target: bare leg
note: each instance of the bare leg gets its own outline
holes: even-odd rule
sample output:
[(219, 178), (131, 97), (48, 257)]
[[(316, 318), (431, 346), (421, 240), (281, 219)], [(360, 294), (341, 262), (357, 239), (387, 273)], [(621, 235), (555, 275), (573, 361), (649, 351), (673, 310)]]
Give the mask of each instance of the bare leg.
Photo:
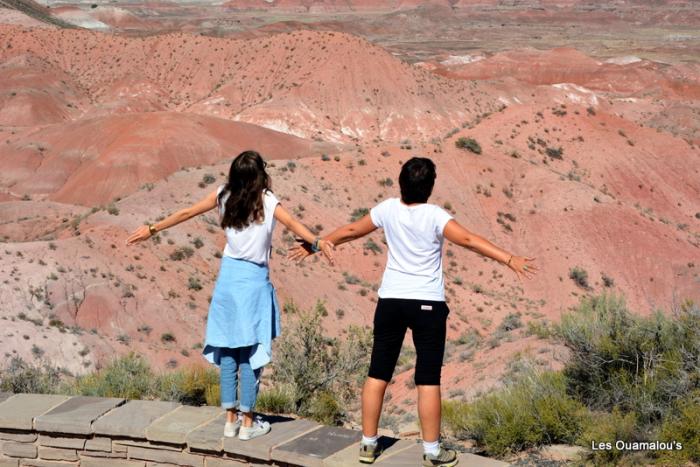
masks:
[(226, 421), (229, 423), (235, 422), (237, 417), (237, 413), (236, 409), (232, 408), (228, 409), (227, 410), (227, 414)]
[[(430, 442), (439, 440), (441, 419), (441, 390), (439, 385), (417, 385), (418, 395), (418, 409), (423, 441)], [(363, 411), (363, 421), (364, 419), (364, 409)], [(363, 430), (365, 425), (363, 424)]]
[(251, 427), (253, 424), (254, 417), (253, 412), (243, 412), (243, 417), (242, 426), (245, 427)]
[(362, 424), (364, 437), (372, 437), (377, 435), (378, 425), (381, 413), (385, 391), (389, 383), (376, 378), (368, 377), (365, 382), (362, 393)]

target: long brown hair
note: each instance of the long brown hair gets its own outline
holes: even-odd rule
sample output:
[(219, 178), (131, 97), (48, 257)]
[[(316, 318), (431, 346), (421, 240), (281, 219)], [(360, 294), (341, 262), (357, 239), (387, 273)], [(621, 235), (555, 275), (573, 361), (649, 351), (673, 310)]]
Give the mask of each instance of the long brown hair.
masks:
[(222, 199), (228, 192), (228, 197), (225, 202), (224, 211), (221, 221), (222, 228), (242, 229), (254, 222), (262, 223), (264, 219), (264, 212), (263, 197), (264, 191), (269, 190), (271, 186), (270, 178), (265, 169), (266, 163), (257, 151), (244, 151), (237, 156), (231, 164), (227, 183), (218, 198), (218, 205), (221, 206)]

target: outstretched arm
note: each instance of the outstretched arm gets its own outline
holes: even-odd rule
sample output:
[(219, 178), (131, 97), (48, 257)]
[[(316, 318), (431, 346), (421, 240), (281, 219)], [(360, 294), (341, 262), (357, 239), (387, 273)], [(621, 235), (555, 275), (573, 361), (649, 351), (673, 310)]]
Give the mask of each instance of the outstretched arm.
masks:
[[(357, 221), (343, 226), (337, 229), (330, 234), (325, 236), (323, 240), (327, 241), (334, 245), (338, 245), (344, 243), (360, 238), (368, 234), (377, 229), (373, 223), (369, 215), (366, 215)], [(288, 257), (295, 260), (302, 260), (312, 253), (307, 245), (298, 245), (290, 250)]]
[[(292, 217), (287, 210), (282, 207), (281, 204), (277, 204), (274, 213), (274, 218), (309, 244), (315, 242), (316, 238), (310, 230), (301, 223)], [(325, 239), (319, 241), (319, 245), (318, 246), (332, 265), (333, 262), (332, 250), (334, 245), (326, 239)]]
[(500, 248), (484, 238), (469, 231), (454, 220), (450, 220), (446, 225), (444, 229), (444, 237), (450, 241), (458, 245), (466, 248), (505, 264), (517, 274), (518, 278), (524, 277), (529, 278), (538, 270), (534, 264), (529, 264), (535, 259), (512, 255), (512, 254)]
[(324, 237), (324, 239), (330, 241), (335, 245), (339, 245), (362, 237), (376, 230), (377, 228), (373, 223), (369, 215), (365, 215), (359, 220), (349, 224), (347, 224), (337, 229), (330, 234)]
[[(189, 207), (178, 211), (172, 214), (161, 221), (153, 224), (154, 230), (158, 232), (186, 221), (212, 209), (216, 206), (217, 191), (213, 191), (203, 199)], [(149, 226), (145, 225), (133, 231), (127, 239), (126, 244), (130, 245), (150, 238), (151, 234)]]

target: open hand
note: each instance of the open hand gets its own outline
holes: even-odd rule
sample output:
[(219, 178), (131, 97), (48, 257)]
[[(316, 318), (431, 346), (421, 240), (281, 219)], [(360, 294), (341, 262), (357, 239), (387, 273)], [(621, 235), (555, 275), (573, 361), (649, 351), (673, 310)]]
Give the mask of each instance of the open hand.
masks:
[(321, 251), (329, 262), (329, 264), (334, 265), (333, 251), (335, 247), (333, 243), (323, 240), (320, 240), (319, 245)]
[[(314, 254), (310, 243), (303, 241), (299, 241), (299, 244), (291, 248), (288, 253), (287, 258), (296, 261), (300, 262), (309, 256)], [(321, 240), (319, 243), (319, 247), (330, 264), (334, 264), (333, 252), (334, 246), (333, 244), (327, 241)]]
[(130, 245), (146, 240), (152, 236), (147, 225), (143, 225), (138, 228), (132, 232), (126, 241), (126, 245)]
[(310, 243), (301, 240), (297, 240), (298, 244), (288, 250), (287, 258), (296, 261), (301, 262), (307, 257), (312, 255), (313, 253)]
[(513, 256), (510, 262), (509, 268), (513, 270), (521, 281), (523, 277), (529, 279), (533, 277), (539, 269), (536, 266), (533, 262), (535, 258), (522, 257), (518, 256)]

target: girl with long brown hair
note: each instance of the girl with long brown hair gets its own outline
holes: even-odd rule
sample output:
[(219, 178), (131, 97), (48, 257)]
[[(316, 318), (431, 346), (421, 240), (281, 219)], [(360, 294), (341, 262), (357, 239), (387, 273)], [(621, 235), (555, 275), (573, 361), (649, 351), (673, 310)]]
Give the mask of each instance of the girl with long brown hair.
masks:
[[(277, 221), (310, 244), (315, 251), (322, 251), (331, 263), (333, 244), (315, 236), (284, 209), (271, 190), (271, 183), (263, 158), (256, 151), (244, 151), (232, 161), (227, 182), (198, 203), (177, 212), (155, 224), (140, 227), (128, 237), (127, 245), (148, 239), (155, 233), (183, 222), (217, 207), (227, 240), (208, 314), (205, 344), (203, 352), (206, 358), (220, 367), (221, 379), (221, 404), (227, 411), (227, 420), (224, 430), (224, 436), (248, 440), (270, 432), (270, 424), (253, 417), (262, 369), (271, 359), (272, 340), (280, 334), (280, 314), (275, 290), (269, 279), (269, 263), (273, 230)], [(242, 414), (242, 421), (235, 413), (236, 407)], [(240, 398), (236, 397), (240, 386)]]

